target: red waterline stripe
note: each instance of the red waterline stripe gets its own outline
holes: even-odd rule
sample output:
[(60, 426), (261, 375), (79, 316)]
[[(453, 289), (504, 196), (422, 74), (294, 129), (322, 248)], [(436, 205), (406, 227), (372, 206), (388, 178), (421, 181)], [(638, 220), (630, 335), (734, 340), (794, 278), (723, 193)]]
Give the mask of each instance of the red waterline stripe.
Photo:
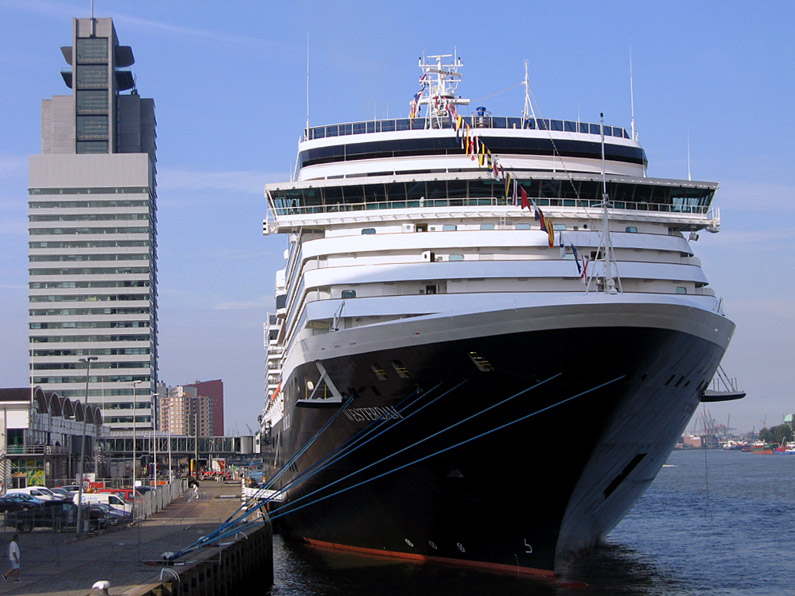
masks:
[(503, 572), (518, 573), (533, 576), (554, 577), (554, 572), (549, 570), (477, 561), (468, 561), (454, 558), (430, 556), (402, 552), (382, 550), (338, 544), (309, 538), (303, 538), (308, 544), (317, 547), (363, 554), (377, 557), (403, 559), (418, 562), (434, 562), (460, 566), (492, 570)]

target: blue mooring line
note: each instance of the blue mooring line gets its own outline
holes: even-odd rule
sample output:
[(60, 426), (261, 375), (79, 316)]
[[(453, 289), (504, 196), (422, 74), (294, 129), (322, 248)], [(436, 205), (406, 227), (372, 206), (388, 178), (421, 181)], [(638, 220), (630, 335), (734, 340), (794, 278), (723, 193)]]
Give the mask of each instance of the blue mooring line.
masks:
[[(582, 396), (604, 387), (622, 379), (626, 375), (622, 375), (614, 379), (577, 394), (546, 407), (477, 435), (395, 468), (315, 500), (288, 511), (282, 515), (288, 515), (303, 508), (319, 503), (325, 500), (384, 477), (431, 458), (481, 438), (499, 431)], [(271, 519), (277, 519), (283, 516), (276, 513)], [(519, 393), (526, 392), (529, 388)]]

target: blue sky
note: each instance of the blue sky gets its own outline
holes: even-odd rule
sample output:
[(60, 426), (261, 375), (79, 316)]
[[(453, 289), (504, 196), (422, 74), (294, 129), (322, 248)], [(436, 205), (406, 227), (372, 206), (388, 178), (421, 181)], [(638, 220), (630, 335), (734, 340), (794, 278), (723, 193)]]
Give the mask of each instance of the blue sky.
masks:
[[(261, 236), (264, 183), (289, 179), (306, 113), (306, 56), (308, 40), (310, 63), (310, 121), (315, 124), (404, 115), (418, 82), (417, 56), (457, 51), (465, 63), (460, 93), (499, 115), (519, 116), (524, 102), (520, 82), (528, 59), (536, 111), (542, 116), (597, 121), (602, 111), (608, 124), (630, 126), (629, 55), (633, 53), (636, 125), (650, 161), (649, 176), (686, 178), (688, 135), (693, 179), (721, 182), (716, 201), (724, 220), (721, 234), (703, 233), (695, 246), (706, 273), (738, 329), (723, 366), (750, 394), (744, 401), (710, 406), (712, 417), (744, 431), (780, 423), (785, 413), (795, 412), (795, 327), (794, 294), (795, 182), (793, 147), (795, 87), (791, 26), (795, 19), (795, 3), (789, 2), (495, 2), (220, 2), (208, 0), (137, 1), (95, 0), (95, 17), (113, 17), (121, 44), (133, 46), (137, 64), (132, 67), (141, 95), (155, 99), (158, 128), (158, 174), (160, 377), (170, 385), (222, 377), (225, 385), (227, 432), (246, 432), (246, 423), (254, 429), (263, 398), (262, 322), (272, 306), (273, 272), (281, 263), (284, 240)], [(71, 42), (71, 17), (89, 17), (90, 0), (0, 0), (0, 243), (0, 387), (27, 385), (27, 157), (40, 151), (40, 100), (69, 92), (58, 73), (66, 66), (58, 48)]]

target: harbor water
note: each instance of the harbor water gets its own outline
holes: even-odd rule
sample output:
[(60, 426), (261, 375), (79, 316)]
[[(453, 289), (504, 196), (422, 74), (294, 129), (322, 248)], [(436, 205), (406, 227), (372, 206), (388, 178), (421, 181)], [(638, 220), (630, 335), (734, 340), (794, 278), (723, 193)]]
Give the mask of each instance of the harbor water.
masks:
[(749, 594), (762, 595), (795, 594), (791, 545), (795, 528), (795, 455), (757, 455), (736, 451), (694, 450), (674, 452), (648, 491), (597, 551), (574, 564), (563, 579), (542, 580), (435, 565), (406, 563), (309, 548), (274, 537), (275, 586), (268, 593), (274, 596), (443, 595), (590, 595)]

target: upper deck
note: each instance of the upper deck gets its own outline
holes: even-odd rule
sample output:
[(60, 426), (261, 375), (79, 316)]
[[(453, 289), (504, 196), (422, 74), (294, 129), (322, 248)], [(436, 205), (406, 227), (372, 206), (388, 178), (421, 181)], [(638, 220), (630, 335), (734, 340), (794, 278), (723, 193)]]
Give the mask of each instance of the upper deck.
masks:
[[(453, 128), (453, 124), (448, 121), (441, 121), (438, 125), (433, 118), (411, 118), (372, 120), (311, 127), (304, 134), (304, 141), (352, 135), (410, 130), (422, 130), (434, 128)], [(500, 117), (484, 114), (482, 115), (462, 116), (464, 123), (472, 128), (515, 129), (543, 130), (572, 132), (595, 135), (597, 143), (601, 135), (601, 124), (576, 121), (535, 118)], [(605, 125), (604, 136), (630, 139), (628, 132), (622, 127)]]
[(521, 117), (494, 116), (482, 105), (465, 115), (459, 108), (470, 103), (456, 94), (461, 63), (459, 58), (445, 64), (445, 56), (432, 56), (436, 63), (421, 61), (421, 88), (410, 103), (409, 117), (348, 122), (306, 128), (299, 143), (295, 178), (299, 180), (315, 180), (409, 174), (439, 173), (443, 174), (484, 171), (484, 164), (493, 170), (495, 177), (504, 178), (507, 171), (522, 171), (596, 173), (604, 169), (607, 174), (644, 177), (647, 164), (646, 155), (636, 138), (623, 127), (591, 122), (537, 117), (529, 101), (529, 84), (526, 79), (526, 102)]

